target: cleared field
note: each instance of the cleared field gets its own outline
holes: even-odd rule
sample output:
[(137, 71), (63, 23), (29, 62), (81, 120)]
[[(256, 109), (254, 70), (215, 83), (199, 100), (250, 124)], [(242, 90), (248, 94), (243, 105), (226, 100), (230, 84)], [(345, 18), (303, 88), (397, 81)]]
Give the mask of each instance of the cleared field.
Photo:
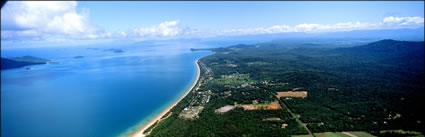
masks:
[(317, 137), (351, 137), (348, 135), (344, 134), (340, 132), (327, 132), (323, 133), (315, 133), (313, 134)]
[(199, 118), (199, 114), (203, 109), (205, 107), (201, 106), (193, 106), (195, 107), (185, 108), (179, 115), (179, 117), (187, 119), (192, 119)]
[(237, 106), (237, 107), (241, 107), (245, 109), (243, 110), (256, 110), (260, 109), (267, 110), (273, 110), (282, 109), (282, 108), (279, 103), (278, 101), (275, 101), (269, 104), (242, 104)]
[(229, 111), (235, 108), (235, 106), (231, 105), (228, 105), (224, 106), (220, 108), (215, 110), (216, 113), (224, 113)]
[(377, 137), (375, 136), (365, 132), (357, 131), (355, 132), (347, 132), (349, 133), (359, 137)]
[(312, 137), (309, 135), (293, 135), (290, 137)]
[(215, 79), (211, 81), (213, 83), (219, 85), (239, 85), (252, 82), (256, 82), (253, 80), (251, 80), (249, 74), (233, 74), (231, 75), (222, 75), (221, 78)]
[(249, 62), (245, 63), (249, 66), (254, 65), (271, 65), (271, 63), (265, 62), (258, 61), (254, 62)]
[(276, 117), (271, 117), (273, 118), (266, 118), (261, 121), (283, 121), (281, 119)]
[[(375, 136), (374, 136), (366, 132), (358, 131), (354, 131), (356, 132), (329, 132), (319, 133), (315, 133), (313, 134), (317, 137), (377, 137)], [(312, 137), (309, 135), (294, 135), (291, 137)]]
[(276, 94), (277, 98), (284, 97), (299, 97), (303, 98), (307, 97), (308, 93), (307, 91), (294, 91), (296, 92), (292, 91), (285, 91), (283, 92), (277, 92), (276, 91), (277, 95)]

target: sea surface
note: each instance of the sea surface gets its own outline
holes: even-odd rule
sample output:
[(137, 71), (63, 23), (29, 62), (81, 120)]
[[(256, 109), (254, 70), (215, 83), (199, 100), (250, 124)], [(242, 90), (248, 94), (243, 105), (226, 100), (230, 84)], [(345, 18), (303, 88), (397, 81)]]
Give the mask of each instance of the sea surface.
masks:
[[(204, 48), (212, 46), (171, 42), (169, 43), (144, 43), (124, 45), (96, 45), (41, 48), (13, 48), (7, 49), (1, 48), (2, 57), (9, 57), (29, 55), (48, 59), (60, 64), (34, 65), (22, 68), (1, 71), (1, 136), (9, 137), (20, 136), (30, 137), (35, 136), (52, 137), (115, 136), (127, 135), (135, 131), (164, 109), (180, 98), (196, 79), (197, 70), (195, 60), (214, 53), (207, 51), (190, 51), (190, 48)], [(125, 52), (119, 53), (107, 49), (120, 49)], [(78, 59), (74, 56), (84, 56)]]

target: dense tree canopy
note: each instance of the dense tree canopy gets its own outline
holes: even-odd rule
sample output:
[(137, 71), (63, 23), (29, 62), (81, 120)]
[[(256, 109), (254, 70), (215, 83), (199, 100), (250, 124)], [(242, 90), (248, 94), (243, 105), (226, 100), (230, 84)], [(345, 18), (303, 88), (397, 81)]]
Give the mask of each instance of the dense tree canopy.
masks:
[[(210, 90), (214, 93), (211, 100), (200, 114), (199, 119), (189, 120), (178, 118), (177, 114), (188, 104), (188, 99), (195, 94), (191, 93), (173, 109), (173, 115), (158, 125), (149, 136), (287, 136), (298, 134), (307, 134), (306, 130), (292, 118), (287, 109), (291, 109), (312, 132), (339, 131), (372, 131), (392, 129), (399, 129), (419, 131), (424, 131), (424, 113), (421, 108), (424, 104), (424, 42), (413, 42), (385, 40), (365, 45), (346, 48), (327, 49), (311, 48), (288, 48), (285, 44), (273, 43), (268, 43), (249, 45), (237, 45), (224, 48), (212, 49), (216, 54), (205, 57), (199, 60), (213, 71), (213, 79), (201, 86), (200, 90)], [(260, 103), (265, 103), (278, 100), (274, 95), (278, 91), (287, 91), (300, 86), (309, 93), (307, 98), (280, 98), (281, 103), (285, 103), (288, 107), (281, 110), (245, 110), (238, 108), (222, 114), (215, 113), (215, 109), (227, 105), (252, 103), (254, 100)], [(263, 121), (264, 118), (277, 117), (282, 121)], [(288, 128), (282, 128), (281, 124), (288, 124)]]

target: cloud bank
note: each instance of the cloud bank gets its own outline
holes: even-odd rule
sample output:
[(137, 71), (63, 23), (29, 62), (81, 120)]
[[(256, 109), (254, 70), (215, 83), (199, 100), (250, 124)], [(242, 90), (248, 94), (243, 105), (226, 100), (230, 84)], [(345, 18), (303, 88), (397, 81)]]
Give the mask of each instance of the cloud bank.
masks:
[(58, 39), (68, 38), (73, 39), (84, 39), (97, 38), (101, 36), (107, 36), (108, 33), (102, 34), (103, 30), (99, 27), (89, 23), (89, 13), (87, 9), (78, 14), (76, 10), (77, 2), (73, 1), (12, 1), (7, 3), (1, 13), (1, 28), (2, 40), (35, 40)]
[(422, 17), (395, 17), (392, 16), (384, 18), (383, 22), (387, 24), (398, 25), (406, 25), (419, 24), (423, 24), (424, 22), (424, 18)]
[(10, 1), (4, 7), (1, 12), (1, 37), (2, 41), (44, 41), (87, 40), (121, 39), (138, 40), (162, 40), (169, 39), (192, 38), (223, 36), (246, 35), (282, 33), (299, 32), (332, 32), (362, 30), (385, 29), (418, 28), (424, 26), (424, 18), (416, 16), (414, 17), (396, 17), (392, 16), (386, 17), (380, 22), (375, 23), (361, 22), (356, 21), (352, 22), (344, 22), (332, 24), (321, 24), (307, 23), (290, 26), (288, 25), (278, 25), (253, 28), (237, 28), (228, 30), (204, 31), (198, 29), (183, 25), (180, 20), (174, 20), (161, 22), (157, 25), (151, 26), (143, 26), (136, 28), (129, 28), (128, 31), (118, 32), (109, 32), (98, 26), (90, 23), (89, 9), (85, 9), (80, 12), (76, 11), (77, 2), (73, 1), (62, 1), (58, 2), (50, 1)]
[(122, 37), (129, 38), (150, 39), (159, 39), (180, 38), (186, 38), (196, 34), (199, 33), (199, 30), (188, 27), (183, 26), (180, 22), (180, 20), (174, 20), (172, 21), (167, 21), (163, 22), (156, 26), (146, 27), (135, 28), (130, 31), (120, 33)]
[(424, 27), (424, 17), (397, 17), (389, 16), (391, 17), (386, 17), (381, 21), (383, 22), (375, 23), (351, 22), (336, 23), (331, 25), (313, 24), (299, 24), (294, 26), (282, 25), (278, 25), (267, 27), (251, 28), (237, 29), (227, 30), (221, 33), (221, 35), (236, 35), (259, 34), (268, 34), (277, 33), (300, 32), (339, 32), (344, 31), (363, 30), (390, 29), (413, 28)]

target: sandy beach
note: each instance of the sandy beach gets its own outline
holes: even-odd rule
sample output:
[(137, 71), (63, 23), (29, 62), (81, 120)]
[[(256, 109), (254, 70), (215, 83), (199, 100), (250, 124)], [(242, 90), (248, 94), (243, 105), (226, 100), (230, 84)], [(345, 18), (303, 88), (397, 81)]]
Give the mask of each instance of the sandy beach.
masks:
[(200, 70), (198, 62), (198, 60), (196, 60), (195, 63), (197, 67), (197, 76), (195, 81), (190, 88), (191, 89), (188, 89), (182, 97), (181, 97), (174, 103), (170, 106), (165, 109), (164, 111), (159, 114), (149, 122), (143, 126), (143, 127), (138, 130), (137, 131), (136, 133), (131, 135), (131, 137), (145, 137), (145, 134), (144, 136), (143, 132), (157, 121), (161, 119), (161, 117), (162, 117), (181, 101), (196, 85), (200, 77)]

